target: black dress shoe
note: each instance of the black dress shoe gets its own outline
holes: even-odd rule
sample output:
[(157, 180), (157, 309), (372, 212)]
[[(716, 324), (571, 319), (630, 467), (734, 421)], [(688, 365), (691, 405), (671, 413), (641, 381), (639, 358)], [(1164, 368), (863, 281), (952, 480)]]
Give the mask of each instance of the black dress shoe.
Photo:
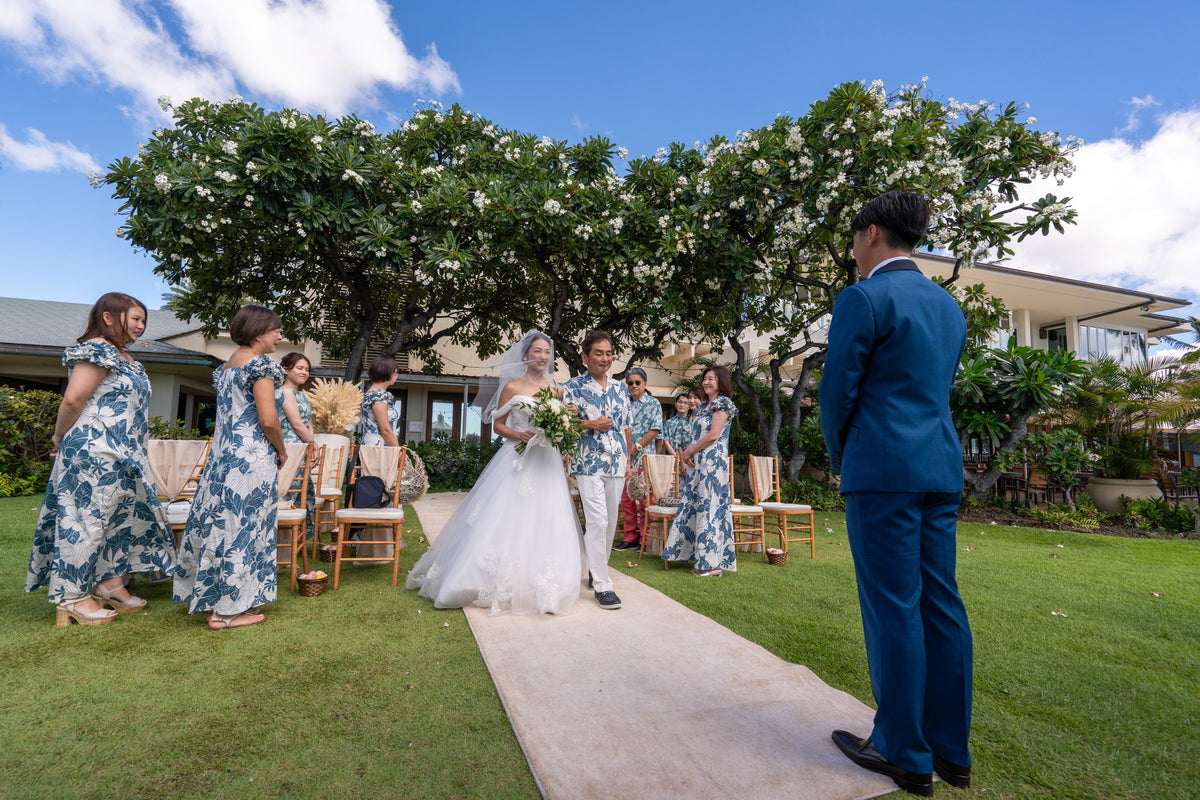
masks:
[(910, 793), (922, 796), (933, 796), (932, 774), (915, 773), (901, 768), (888, 761), (882, 756), (869, 739), (863, 739), (845, 731), (835, 730), (832, 735), (835, 745), (854, 763), (865, 769), (888, 776), (902, 789)]
[(960, 788), (969, 788), (971, 767), (951, 763), (934, 754), (933, 759), (934, 770), (941, 779), (953, 786)]

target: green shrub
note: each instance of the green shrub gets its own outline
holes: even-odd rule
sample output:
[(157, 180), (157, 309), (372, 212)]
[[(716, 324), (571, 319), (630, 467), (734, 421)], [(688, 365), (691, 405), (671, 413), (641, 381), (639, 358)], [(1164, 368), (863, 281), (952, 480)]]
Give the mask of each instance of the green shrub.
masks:
[(177, 419), (168, 421), (159, 416), (152, 416), (148, 418), (149, 437), (156, 439), (195, 440), (208, 438), (199, 430), (186, 426), (182, 421)]
[(1089, 508), (1085, 508), (1081, 502), (1079, 509), (1072, 511), (1068, 505), (1049, 505), (1046, 509), (1036, 508), (1030, 510), (1030, 516), (1039, 524), (1048, 528), (1090, 531), (1098, 530), (1106, 516), (1093, 505)]
[(418, 454), (424, 462), (431, 492), (454, 491), (469, 491), (481, 473), (501, 446), (502, 440), (498, 439), (491, 445), (473, 444), (450, 438), (444, 434), (435, 434), (430, 442), (409, 441), (408, 446)]
[(782, 484), (780, 491), (782, 502), (806, 504), (819, 511), (845, 511), (844, 500), (837, 486), (805, 479), (799, 481)]
[(53, 446), (52, 439), (57, 413), (62, 397), (57, 393), (40, 390), (25, 390), (0, 387), (0, 496), (20, 496), (40, 493), (44, 490), (54, 462), (49, 453)]
[(1127, 524), (1144, 531), (1161, 530), (1169, 533), (1190, 535), (1196, 533), (1197, 523), (1197, 516), (1190, 507), (1184, 504), (1177, 507), (1173, 506), (1165, 500), (1154, 498), (1142, 498), (1134, 499), (1122, 498), (1123, 515)]

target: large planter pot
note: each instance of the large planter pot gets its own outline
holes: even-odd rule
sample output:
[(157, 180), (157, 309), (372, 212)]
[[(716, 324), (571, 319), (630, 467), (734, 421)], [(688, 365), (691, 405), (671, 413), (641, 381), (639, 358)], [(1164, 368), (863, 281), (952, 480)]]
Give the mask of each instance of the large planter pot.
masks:
[(342, 448), (338, 474), (344, 478), (346, 471), (346, 467), (349, 456), (350, 446), (352, 441), (349, 437), (337, 434), (318, 433), (314, 435), (314, 443), (318, 446), (328, 446), (332, 452), (338, 448)]
[(1154, 479), (1121, 479), (1093, 477), (1088, 480), (1086, 490), (1100, 510), (1107, 513), (1115, 513), (1121, 510), (1119, 498), (1123, 496), (1132, 499), (1146, 498), (1163, 499), (1163, 493)]

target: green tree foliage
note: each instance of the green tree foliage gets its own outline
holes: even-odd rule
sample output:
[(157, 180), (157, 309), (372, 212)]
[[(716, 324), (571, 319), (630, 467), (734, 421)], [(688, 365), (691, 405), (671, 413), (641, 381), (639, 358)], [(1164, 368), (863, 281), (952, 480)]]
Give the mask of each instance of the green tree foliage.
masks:
[[(957, 256), (950, 284), (983, 253), (1010, 254), (1009, 242), (1074, 223), (1068, 199), (1048, 194), (1033, 202), (1021, 202), (1016, 190), (1036, 177), (1069, 175), (1074, 142), (1062, 143), (1056, 134), (1034, 131), (1014, 104), (999, 108), (932, 99), (921, 85), (904, 87), (890, 96), (878, 82), (842, 84), (800, 118), (779, 117), (768, 126), (739, 134), (733, 142), (719, 136), (696, 148), (673, 145), (653, 159), (654, 165), (634, 162), (629, 183), (653, 206), (663, 250), (687, 277), (686, 292), (708, 312), (689, 326), (699, 341), (726, 342), (736, 355), (734, 378), (741, 385), (755, 365), (765, 365), (773, 388), (768, 403), (754, 403), (747, 412), (771, 448), (784, 426), (800, 432), (807, 389), (824, 358), (826, 325), (838, 292), (859, 278), (851, 252), (850, 219), (867, 201), (885, 191), (902, 187), (928, 196), (934, 214), (926, 244)], [(793, 479), (804, 462), (804, 448), (798, 445), (789, 470)], [(748, 343), (766, 335), (770, 343), (761, 353)]]
[(39, 390), (26, 390), (0, 387), (0, 496), (15, 496), (39, 493), (44, 491), (53, 463), (49, 453), (53, 446), (52, 439), (57, 413), (62, 397), (57, 393)]
[(1085, 364), (1067, 351), (1048, 352), (1012, 344), (1004, 349), (987, 349), (964, 361), (957, 373), (951, 396), (951, 408), (960, 437), (964, 442), (975, 438), (992, 457), (987, 471), (977, 474), (964, 470), (964, 478), (972, 488), (972, 494), (982, 501), (1002, 474), (1004, 461), (1000, 456), (1014, 449), (1027, 433), (1030, 419), (1062, 406), (1069, 401), (1072, 388), (1084, 373)]

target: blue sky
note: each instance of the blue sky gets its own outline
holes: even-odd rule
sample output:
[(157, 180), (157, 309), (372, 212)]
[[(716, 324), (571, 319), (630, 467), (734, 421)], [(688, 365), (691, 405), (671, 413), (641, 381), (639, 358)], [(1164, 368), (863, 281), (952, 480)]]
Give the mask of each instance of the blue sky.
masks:
[(799, 115), (841, 81), (882, 79), (889, 89), (927, 77), (934, 96), (1029, 104), (1037, 128), (1085, 139), (1076, 174), (1058, 193), (1075, 196), (1082, 220), (1068, 235), (1019, 247), (1013, 266), (1200, 300), (1200, 56), (1193, 37), (1200, 26), (1200, 4), (1181, 0), (1058, 6), (1021, 1), (970, 8), (963, 3), (706, 3), (392, 2), (353, 0), (0, 0), (0, 295), (90, 302), (106, 290), (126, 290), (156, 308), (166, 287), (152, 274), (153, 262), (113, 234), (121, 220), (107, 190), (90, 188), (85, 173), (129, 154), (163, 121), (157, 96), (224, 98), (234, 92), (261, 104), (336, 115), (353, 111), (386, 131), (403, 121), (418, 98), (460, 104), (504, 126), (569, 140), (601, 133), (640, 156), (676, 140), (687, 142), (765, 125), (780, 113)]

